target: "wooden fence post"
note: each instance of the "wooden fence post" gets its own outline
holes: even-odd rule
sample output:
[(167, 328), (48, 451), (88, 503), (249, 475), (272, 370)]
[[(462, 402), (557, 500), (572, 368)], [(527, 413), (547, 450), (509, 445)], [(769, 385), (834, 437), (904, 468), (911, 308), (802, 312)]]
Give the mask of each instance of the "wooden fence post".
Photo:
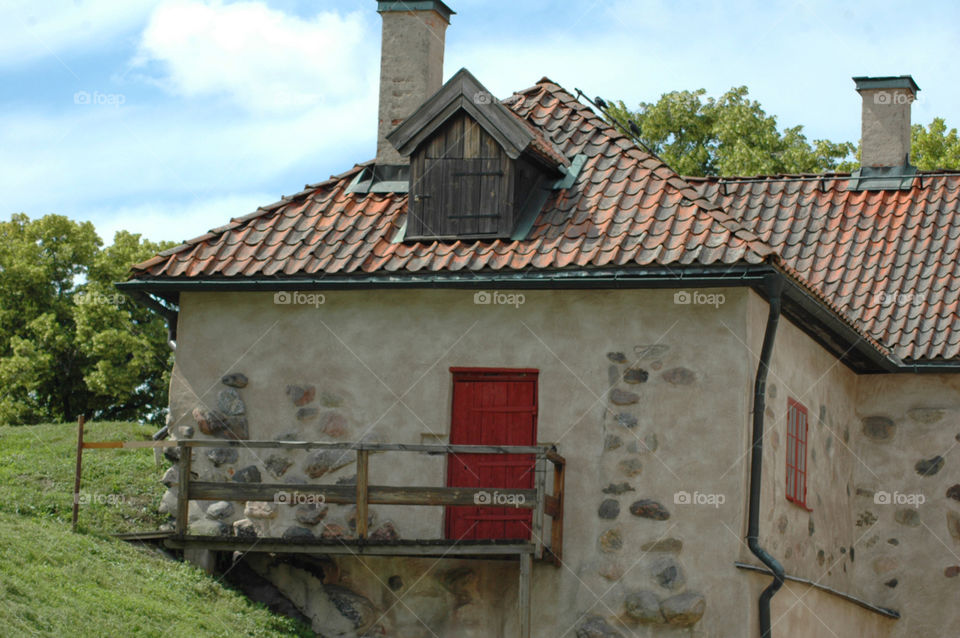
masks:
[(365, 449), (357, 449), (357, 459), (356, 510), (356, 531), (358, 539), (366, 539), (368, 531), (368, 477), (369, 451)]
[(81, 414), (78, 419), (77, 453), (76, 454), (75, 480), (73, 494), (72, 519), (72, 531), (76, 532), (78, 523), (79, 505), (82, 465), (82, 456), (85, 418)]

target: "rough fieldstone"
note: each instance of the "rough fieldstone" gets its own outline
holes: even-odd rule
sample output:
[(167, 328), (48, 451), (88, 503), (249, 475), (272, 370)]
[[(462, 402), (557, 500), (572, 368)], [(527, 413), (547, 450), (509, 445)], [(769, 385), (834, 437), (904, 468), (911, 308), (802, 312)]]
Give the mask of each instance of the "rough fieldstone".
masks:
[(698, 622), (702, 617), (705, 610), (705, 599), (703, 595), (695, 592), (685, 592), (663, 600), (660, 606), (667, 623), (677, 626), (688, 627)]
[(168, 487), (172, 487), (178, 483), (178, 478), (179, 468), (175, 465), (168, 468), (161, 479), (161, 483)]
[(193, 410), (193, 416), (200, 428), (201, 432), (207, 435), (223, 438), (244, 440), (249, 438), (247, 419), (242, 415), (230, 416), (218, 411), (211, 411), (198, 407)]
[(301, 523), (307, 525), (315, 525), (325, 518), (328, 512), (328, 507), (323, 505), (313, 503), (299, 506), (296, 511), (295, 516), (296, 520)]
[(394, 575), (389, 577), (387, 583), (389, 588), (393, 591), (398, 591), (403, 588), (404, 584), (402, 577), (398, 575)]
[(235, 464), (239, 457), (238, 452), (236, 448), (226, 447), (228, 448), (213, 448), (208, 451), (207, 454), (208, 459), (213, 463), (213, 465), (218, 467), (224, 464)]
[(318, 450), (311, 453), (307, 456), (306, 463), (304, 470), (310, 478), (318, 478), (326, 474), (339, 468), (355, 462), (355, 455), (353, 451), (331, 450)]
[(614, 499), (606, 499), (601, 502), (598, 511), (598, 515), (601, 519), (610, 520), (616, 519), (619, 515), (620, 511), (620, 503)]
[(587, 616), (576, 629), (576, 638), (623, 638), (622, 634), (609, 625), (606, 620), (599, 616)]
[(606, 356), (610, 361), (614, 363), (618, 363), (622, 364), (627, 362), (627, 358), (624, 353), (620, 352), (608, 352)]
[(194, 427), (189, 425), (182, 425), (177, 428), (178, 435), (178, 439), (190, 439), (194, 437), (195, 431)]
[(314, 385), (288, 385), (286, 388), (286, 393), (296, 407), (301, 407), (314, 400), (316, 389)]
[(638, 423), (637, 417), (631, 414), (622, 412), (616, 415), (616, 419), (617, 423), (622, 426), (628, 428), (635, 428)]
[(227, 501), (218, 501), (209, 506), (206, 512), (207, 517), (217, 520), (228, 518), (233, 514), (234, 510), (233, 504)]
[(264, 464), (266, 468), (274, 477), (279, 478), (293, 465), (293, 461), (288, 457), (284, 455), (275, 453), (270, 455), (266, 460)]
[(648, 372), (641, 368), (630, 368), (623, 374), (623, 379), (626, 383), (635, 384), (643, 383), (647, 381), (649, 376)]
[(960, 566), (955, 565), (945, 568), (944, 572), (944, 576), (948, 578), (954, 578), (960, 575)]
[(955, 540), (960, 541), (960, 515), (952, 511), (948, 511), (946, 515), (947, 519), (947, 525), (949, 533)]
[(162, 514), (175, 515), (177, 511), (177, 493), (173, 490), (167, 490), (162, 496), (158, 511)]
[(612, 528), (600, 535), (599, 540), (601, 551), (609, 553), (619, 551), (623, 546), (623, 541), (621, 532), (617, 528)]
[(867, 510), (860, 513), (855, 524), (858, 527), (869, 527), (873, 525), (877, 520), (877, 516), (871, 511)]
[(875, 491), (871, 489), (862, 487), (856, 487), (856, 495), (864, 497), (873, 498), (875, 494)]
[(669, 511), (660, 503), (651, 499), (641, 499), (631, 504), (630, 511), (634, 516), (661, 521), (669, 519), (670, 515)]
[(895, 423), (889, 417), (879, 416), (868, 416), (862, 420), (863, 433), (869, 438), (875, 441), (886, 441), (893, 437), (896, 429)]
[(645, 543), (641, 545), (641, 550), (645, 552), (681, 553), (683, 546), (683, 544), (681, 540), (673, 538), (667, 538)]
[(946, 492), (946, 496), (954, 500), (960, 501), (960, 484), (955, 484), (948, 488)]
[(653, 344), (651, 345), (641, 345), (635, 346), (634, 351), (635, 355), (639, 360), (658, 359), (662, 358), (669, 350), (670, 346), (662, 344)]
[(916, 408), (908, 411), (907, 414), (909, 418), (919, 423), (928, 425), (938, 422), (943, 418), (945, 411), (941, 409), (929, 408)]
[(635, 393), (617, 388), (611, 391), (610, 396), (610, 401), (616, 405), (630, 405), (635, 404), (639, 401), (640, 397)]
[(929, 459), (923, 459), (917, 462), (914, 467), (917, 473), (922, 476), (932, 476), (938, 473), (942, 468), (944, 464), (944, 460), (942, 456), (937, 455)]
[(626, 482), (622, 482), (617, 484), (611, 483), (605, 488), (601, 490), (603, 493), (608, 494), (620, 495), (626, 492), (631, 491), (636, 491)]
[(218, 394), (218, 407), (219, 411), (229, 416), (238, 416), (245, 413), (245, 405), (237, 389), (229, 387), (221, 390)]
[(394, 524), (389, 521), (385, 521), (384, 523), (369, 535), (369, 540), (373, 542), (394, 542), (399, 540), (400, 536)]
[(341, 586), (333, 585), (327, 585), (323, 588), (326, 595), (340, 614), (352, 623), (358, 634), (370, 626), (378, 619), (379, 615), (376, 608), (369, 599)]
[(669, 590), (675, 591), (681, 589), (685, 583), (685, 576), (679, 563), (673, 557), (660, 557), (652, 563), (650, 568), (654, 579), (659, 586)]
[(248, 384), (248, 378), (242, 373), (231, 373), (223, 376), (221, 379), (221, 383), (228, 386), (236, 388), (245, 388)]
[(282, 534), (282, 538), (286, 540), (297, 541), (311, 541), (315, 539), (314, 535), (310, 530), (303, 527), (293, 526), (286, 529)]
[(232, 480), (236, 482), (249, 483), (261, 482), (261, 475), (258, 468), (254, 465), (250, 465), (239, 470), (233, 475)]
[(348, 531), (341, 525), (333, 523), (325, 523), (321, 536), (322, 539), (326, 540), (342, 538), (347, 538), (349, 535)]
[(234, 533), (238, 538), (257, 538), (258, 534), (254, 523), (248, 519), (241, 519), (233, 523)]
[(607, 451), (618, 449), (622, 446), (622, 441), (621, 437), (614, 435), (607, 435), (604, 440), (604, 450)]
[(895, 588), (898, 584), (898, 579), (894, 578), (890, 580), (889, 580), (884, 583), (884, 585), (890, 588)]
[(341, 438), (347, 434), (347, 419), (340, 413), (334, 412), (325, 415), (322, 424), (322, 429), (323, 433), (332, 438)]
[(657, 595), (651, 591), (647, 590), (641, 590), (628, 595), (625, 600), (626, 614), (632, 619), (642, 624), (658, 624), (666, 621), (660, 608), (660, 601)]
[(277, 515), (277, 505), (271, 502), (255, 501), (247, 501), (244, 511), (244, 516), (249, 519), (274, 519)]
[(683, 367), (678, 367), (662, 372), (661, 376), (664, 380), (673, 385), (692, 385), (696, 380), (696, 376), (693, 371)]
[(825, 551), (821, 549), (817, 552), (817, 556), (816, 559), (819, 566), (823, 566), (825, 564), (826, 560), (826, 556)]
[(205, 536), (229, 536), (231, 533), (231, 527), (218, 520), (204, 519), (188, 524), (188, 533), (192, 535)]
[[(348, 529), (356, 531), (357, 513), (355, 506), (350, 512), (346, 520)], [(368, 510), (367, 526), (368, 530), (372, 529), (376, 519), (376, 513), (372, 510)]]
[(318, 408), (314, 407), (300, 407), (296, 412), (295, 418), (299, 421), (304, 422), (313, 420), (317, 418), (319, 414)]
[(895, 521), (900, 524), (915, 527), (920, 526), (920, 518), (917, 509), (913, 508), (903, 508), (896, 510), (894, 517)]
[(623, 459), (618, 463), (618, 467), (621, 473), (627, 476), (631, 477), (639, 475), (642, 471), (642, 463), (638, 458), (630, 457), (632, 458)]
[[(889, 538), (888, 540), (887, 538), (887, 543), (893, 546), (898, 546), (900, 543), (898, 539), (896, 538)], [(851, 547), (851, 552), (852, 554), (853, 550)]]

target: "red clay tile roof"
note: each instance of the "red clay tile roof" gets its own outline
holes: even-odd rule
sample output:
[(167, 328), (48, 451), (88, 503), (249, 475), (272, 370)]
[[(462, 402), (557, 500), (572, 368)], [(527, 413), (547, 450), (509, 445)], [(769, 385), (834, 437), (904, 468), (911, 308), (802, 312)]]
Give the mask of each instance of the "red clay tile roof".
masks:
[(910, 191), (848, 191), (849, 175), (842, 174), (819, 176), (803, 175), (750, 178), (688, 178), (702, 195), (715, 201), (767, 243), (777, 248), (785, 269), (793, 271), (823, 298), (828, 299), (849, 319), (903, 360), (950, 359), (960, 356), (960, 174), (921, 174)]

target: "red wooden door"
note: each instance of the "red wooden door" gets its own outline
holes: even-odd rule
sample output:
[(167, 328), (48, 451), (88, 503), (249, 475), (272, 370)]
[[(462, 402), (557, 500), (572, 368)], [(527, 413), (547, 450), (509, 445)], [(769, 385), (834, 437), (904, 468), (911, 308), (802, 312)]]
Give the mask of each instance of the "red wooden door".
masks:
[[(536, 445), (536, 435), (538, 370), (453, 369), (453, 400), (450, 443), (456, 445)], [(460, 487), (483, 487), (492, 496), (499, 490), (532, 488), (534, 484), (534, 455), (502, 454), (450, 454), (448, 458), (447, 486)], [(451, 539), (530, 539), (532, 510), (513, 507), (486, 507), (450, 506), (446, 513), (446, 536)]]

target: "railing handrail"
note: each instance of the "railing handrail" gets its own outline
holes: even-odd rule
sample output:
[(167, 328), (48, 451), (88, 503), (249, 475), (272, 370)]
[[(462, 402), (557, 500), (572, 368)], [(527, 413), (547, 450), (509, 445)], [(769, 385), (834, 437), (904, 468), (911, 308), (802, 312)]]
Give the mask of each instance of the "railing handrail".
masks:
[(556, 454), (556, 445), (544, 444), (531, 446), (422, 444), (359, 442), (250, 440), (186, 439), (177, 441), (175, 445), (187, 447), (232, 447), (265, 448), (310, 449), (349, 450), (362, 450), (371, 452), (386, 451), (466, 454), (532, 454), (545, 458)]

